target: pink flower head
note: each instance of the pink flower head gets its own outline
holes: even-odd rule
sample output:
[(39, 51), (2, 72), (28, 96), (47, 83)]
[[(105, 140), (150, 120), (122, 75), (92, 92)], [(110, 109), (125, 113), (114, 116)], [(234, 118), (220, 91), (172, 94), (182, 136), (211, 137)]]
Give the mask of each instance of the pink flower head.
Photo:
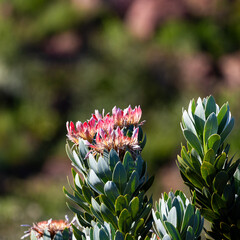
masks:
[[(105, 149), (109, 150), (113, 148), (117, 151), (121, 151), (127, 148), (129, 149), (136, 150), (140, 149), (140, 146), (138, 144), (138, 134), (139, 130), (138, 126), (143, 124), (143, 122), (139, 123), (141, 118), (142, 112), (140, 106), (136, 106), (133, 110), (130, 106), (123, 110), (115, 106), (112, 110), (112, 116), (108, 112), (104, 117), (104, 109), (101, 115), (96, 109), (90, 120), (83, 122), (78, 121), (75, 126), (73, 122), (67, 122), (67, 137), (73, 142), (78, 145), (79, 141), (79, 138), (83, 139), (88, 146), (93, 149), (97, 152), (103, 153), (104, 148)], [(125, 135), (123, 129), (124, 128), (129, 126), (134, 125), (134, 130), (131, 137)]]
[(139, 125), (143, 124), (143, 122), (139, 124), (140, 118), (141, 120), (142, 111), (140, 107), (141, 106), (135, 106), (135, 107), (133, 110), (129, 104), (129, 107), (123, 110), (120, 109), (115, 106), (112, 110), (112, 117), (116, 126), (124, 126), (135, 125)]
[(139, 128), (135, 128), (131, 137), (125, 136), (122, 129), (121, 130), (119, 126), (115, 129), (111, 128), (108, 133), (107, 133), (101, 129), (98, 131), (96, 136), (95, 143), (90, 145), (88, 145), (96, 151), (96, 152), (103, 153), (104, 149), (107, 149), (109, 152), (111, 149), (115, 149), (118, 153), (119, 152), (126, 150), (127, 148), (132, 151), (141, 150), (141, 149), (138, 142), (138, 136)]

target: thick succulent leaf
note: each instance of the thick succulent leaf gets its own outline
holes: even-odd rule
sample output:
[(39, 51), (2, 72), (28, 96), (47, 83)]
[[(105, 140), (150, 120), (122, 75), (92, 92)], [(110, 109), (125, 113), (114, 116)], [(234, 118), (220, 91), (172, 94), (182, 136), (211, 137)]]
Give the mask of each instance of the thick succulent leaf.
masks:
[(226, 124), (229, 114), (229, 108), (228, 104), (225, 103), (221, 108), (217, 116), (218, 124), (219, 125), (218, 132), (220, 134), (224, 128)]
[(115, 202), (115, 211), (118, 216), (122, 211), (123, 209), (128, 207), (128, 203), (125, 197), (121, 195), (119, 196), (118, 197)]
[(54, 237), (53, 240), (63, 240), (63, 237), (61, 232), (59, 230)]
[(203, 160), (204, 161), (211, 163), (213, 165), (215, 161), (215, 153), (213, 149), (209, 149), (206, 153)]
[(175, 197), (172, 203), (172, 206), (176, 208), (176, 217), (177, 223), (176, 228), (179, 229), (180, 229), (180, 228), (182, 221), (183, 216), (182, 209), (182, 208), (179, 201), (178, 202), (178, 198)]
[(104, 192), (109, 199), (114, 203), (115, 203), (115, 201), (120, 194), (120, 193), (115, 183), (111, 181), (109, 181), (105, 184), (104, 188)]
[(197, 136), (187, 129), (185, 129), (184, 128), (183, 133), (186, 139), (192, 147), (196, 149), (196, 151), (201, 155), (199, 156), (203, 156), (203, 152), (202, 147), (199, 140)]
[(93, 193), (87, 186), (83, 185), (82, 188), (82, 193), (86, 201), (91, 204), (91, 197), (95, 196), (94, 195)]
[(204, 127), (205, 119), (206, 121), (205, 114), (205, 110), (204, 110), (202, 102), (198, 99), (197, 104), (194, 115), (194, 119), (196, 128), (198, 135), (202, 136)]
[(213, 96), (210, 96), (207, 100), (205, 111), (206, 120), (211, 113), (215, 113), (216, 115), (216, 104), (214, 99)]
[(100, 229), (99, 234), (99, 238), (97, 239), (102, 240), (109, 240), (109, 238), (105, 231), (103, 230), (105, 229)]
[(63, 191), (66, 197), (68, 198), (77, 204), (86, 211), (89, 211), (89, 208), (87, 202), (85, 202), (76, 195), (76, 196), (73, 195), (68, 192), (65, 187), (63, 187)]
[(185, 128), (189, 130), (196, 135), (197, 133), (195, 129), (195, 127), (192, 120), (186, 110), (185, 109), (182, 116), (182, 120), (184, 127)]
[(91, 170), (92, 168), (94, 172), (98, 172), (98, 167), (97, 162), (92, 154), (89, 154), (88, 159), (88, 163)]
[(221, 133), (220, 135), (221, 137), (221, 144), (223, 143), (232, 130), (234, 125), (234, 119), (233, 117)]
[(216, 134), (214, 134), (210, 136), (207, 141), (207, 148), (209, 149), (213, 149), (213, 150), (215, 153), (216, 154), (220, 146), (221, 140), (221, 139), (220, 135)]
[(165, 224), (166, 227), (170, 236), (173, 238), (171, 239), (177, 240), (181, 240), (180, 234), (178, 230), (170, 223), (166, 221)]
[(216, 171), (214, 167), (211, 163), (204, 161), (203, 162), (203, 163), (201, 167), (201, 174), (203, 178), (206, 182), (208, 185), (209, 186), (211, 185), (216, 173)]
[(136, 169), (136, 170), (141, 178), (142, 175), (142, 172), (144, 160), (142, 159), (141, 155), (138, 155), (135, 161)]
[(162, 240), (172, 240), (170, 236), (167, 234), (165, 235), (164, 236)]
[(137, 172), (137, 171), (134, 170), (132, 173), (126, 186), (123, 193), (124, 195), (127, 194), (132, 195), (134, 193), (137, 188), (139, 184), (139, 176)]
[(130, 212), (126, 209), (124, 209), (120, 214), (118, 221), (118, 228), (119, 228), (121, 232), (126, 233), (130, 230), (132, 222), (132, 218)]
[(221, 196), (228, 181), (229, 177), (227, 173), (228, 172), (222, 171), (220, 171), (220, 173), (219, 171), (213, 181), (213, 186), (215, 191), (217, 191), (217, 193)]
[(144, 219), (143, 218), (139, 218), (141, 219), (136, 220), (131, 228), (131, 233), (132, 231), (135, 237), (140, 231), (144, 225)]
[(235, 199), (235, 193), (234, 186), (230, 183), (226, 185), (224, 189), (222, 197), (223, 199), (223, 200), (228, 204), (226, 205), (230, 207), (233, 203)]
[(105, 183), (109, 180), (113, 179), (112, 178), (112, 173), (109, 168), (106, 162), (103, 157), (100, 156), (98, 160), (97, 167), (98, 169), (97, 174), (100, 179)]
[(221, 170), (223, 167), (226, 160), (227, 155), (226, 154), (224, 151), (220, 156), (218, 156), (215, 162), (214, 167), (215, 167), (219, 170)]
[(140, 207), (139, 198), (137, 197), (135, 197), (130, 201), (129, 206), (129, 210), (133, 219), (135, 219), (135, 218), (137, 215), (140, 209)]
[(194, 229), (190, 226), (188, 226), (186, 234), (186, 240), (194, 240), (195, 238), (193, 230)]
[(123, 234), (119, 231), (117, 231), (115, 235), (114, 240), (124, 240), (124, 238)]
[(176, 229), (177, 227), (177, 214), (176, 207), (172, 207), (169, 212), (167, 218), (167, 222), (171, 223)]
[[(84, 143), (82, 139), (80, 139), (79, 142), (79, 153), (81, 158), (84, 159), (85, 159), (86, 155), (87, 157), (88, 150)], [(89, 168), (86, 161), (83, 163), (85, 163), (85, 167), (88, 169)]]
[(75, 150), (73, 152), (73, 156), (74, 160), (73, 165), (79, 170), (80, 168), (80, 172), (84, 174), (84, 175), (86, 174), (86, 170), (84, 164), (80, 159)]
[(125, 169), (122, 163), (120, 162), (118, 162), (115, 167), (113, 171), (112, 179), (113, 181), (117, 186), (121, 194), (122, 193), (123, 193), (127, 180), (127, 174)]
[(88, 183), (96, 192), (100, 194), (104, 193), (104, 183), (103, 183), (92, 169), (90, 169), (89, 174), (87, 179)]
[(180, 233), (181, 231), (181, 233), (185, 231), (186, 230), (188, 225), (189, 225), (189, 222), (194, 214), (194, 206), (190, 204), (189, 203), (185, 211), (182, 224), (181, 229)]
[(113, 203), (107, 196), (102, 194), (102, 195), (99, 196), (99, 198), (101, 202), (102, 203), (103, 203), (114, 213), (115, 212), (115, 208)]
[(202, 177), (198, 175), (195, 171), (193, 171), (189, 168), (187, 168), (185, 173), (186, 175), (186, 176), (190, 182), (192, 184), (196, 187), (200, 189), (202, 189), (206, 184), (202, 178)]
[(215, 211), (213, 212), (219, 213), (222, 211), (220, 210), (226, 207), (226, 203), (217, 193), (213, 193), (211, 201), (212, 209)]
[(51, 236), (50, 232), (46, 229), (44, 232), (43, 239), (44, 240), (51, 240)]
[(103, 218), (106, 222), (111, 223), (117, 230), (117, 227), (118, 223), (116, 218), (113, 214), (108, 208), (105, 204), (102, 203), (100, 208), (101, 214)]
[(118, 162), (120, 161), (119, 157), (117, 153), (114, 149), (111, 149), (109, 155), (109, 165), (112, 172)]
[(134, 240), (134, 239), (128, 232), (125, 236), (124, 240)]
[(135, 169), (135, 163), (130, 153), (130, 152), (127, 151), (124, 156), (123, 161), (123, 166), (124, 166), (127, 173), (127, 178), (129, 178), (129, 177)]
[(239, 165), (240, 161), (240, 159), (239, 159), (235, 162), (226, 170), (230, 178), (231, 177), (234, 175), (234, 174), (236, 170)]
[(217, 134), (218, 128), (217, 118), (215, 113), (211, 113), (207, 119), (204, 126), (203, 138), (204, 142), (204, 150), (206, 153), (207, 149), (207, 142), (209, 137), (214, 134)]

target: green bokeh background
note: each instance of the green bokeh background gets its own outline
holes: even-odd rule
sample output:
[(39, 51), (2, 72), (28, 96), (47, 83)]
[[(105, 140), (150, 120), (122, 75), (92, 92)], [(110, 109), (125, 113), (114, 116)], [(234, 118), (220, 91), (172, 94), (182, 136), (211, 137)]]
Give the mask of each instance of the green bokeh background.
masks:
[(141, 105), (146, 123), (143, 128), (147, 135), (147, 144), (143, 152), (143, 158), (147, 161), (150, 174), (156, 174), (156, 180), (152, 190), (155, 199), (159, 197), (161, 192), (183, 187), (174, 161), (179, 150), (181, 142), (184, 142), (179, 125), (181, 118), (182, 107), (187, 106), (190, 99), (212, 94), (220, 105), (229, 100), (232, 113), (236, 120), (235, 127), (229, 141), (232, 146), (232, 153), (238, 153), (240, 148), (240, 115), (239, 111), (240, 61), (240, 1), (219, 0), (209, 3), (203, 0), (196, 1), (190, 0), (177, 1), (157, 0), (123, 0), (119, 1), (57, 0), (17, 0), (7, 1), (1, 0), (0, 5), (0, 190), (0, 238), (11, 240), (20, 238), (24, 230), (20, 225), (53, 218), (63, 218), (65, 214), (73, 217), (67, 209), (61, 187), (67, 184), (66, 174), (71, 178), (70, 165), (64, 150), (66, 131), (65, 123), (69, 120), (88, 120), (95, 109), (110, 111), (115, 105), (124, 109), (129, 105)]

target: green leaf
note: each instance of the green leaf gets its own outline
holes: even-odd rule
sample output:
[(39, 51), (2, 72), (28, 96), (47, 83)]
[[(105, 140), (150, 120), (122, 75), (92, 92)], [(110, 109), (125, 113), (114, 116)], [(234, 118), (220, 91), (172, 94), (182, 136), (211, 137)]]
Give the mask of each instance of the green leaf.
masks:
[(185, 128), (189, 130), (196, 135), (197, 134), (193, 123), (186, 110), (185, 109), (182, 116), (182, 120), (184, 127)]
[(97, 167), (98, 169), (97, 173), (98, 177), (105, 183), (109, 180), (113, 179), (112, 178), (112, 174), (106, 162), (103, 157), (100, 156), (98, 160)]
[(129, 208), (132, 218), (135, 219), (140, 209), (138, 208), (140, 208), (139, 199), (138, 197), (134, 197), (131, 201), (129, 205)]
[(109, 155), (109, 165), (112, 172), (118, 162), (120, 161), (119, 157), (117, 153), (114, 149), (111, 149)]
[(113, 181), (117, 186), (121, 194), (122, 192), (123, 194), (123, 191), (125, 187), (127, 180), (127, 174), (125, 169), (121, 162), (118, 162), (115, 167), (113, 171), (113, 174), (112, 179)]
[[(162, 240), (172, 240), (171, 237), (167, 234), (165, 235), (164, 236)], [(175, 239), (174, 238), (174, 240), (175, 240)]]
[(219, 217), (220, 216), (211, 210), (206, 208), (202, 208), (201, 211), (202, 216), (204, 216), (204, 218), (211, 222), (213, 222), (213, 221), (218, 219)]
[(44, 229), (43, 240), (51, 240), (51, 236), (50, 232), (46, 229), (45, 231)]
[(203, 107), (203, 105), (200, 98), (199, 98), (197, 102), (197, 104), (194, 114), (194, 118), (196, 129), (197, 132), (199, 136), (202, 136), (204, 127), (205, 119), (206, 121), (205, 115), (205, 111)]
[(134, 239), (128, 232), (125, 236), (124, 240), (134, 240)]
[(84, 185), (82, 187), (82, 192), (84, 197), (87, 202), (91, 204), (91, 197), (93, 197), (94, 196), (92, 191), (87, 187)]
[(127, 151), (124, 156), (123, 161), (123, 166), (124, 166), (127, 173), (127, 178), (129, 178), (129, 177), (135, 169), (135, 163), (130, 153), (130, 152)]
[(61, 232), (59, 230), (54, 237), (53, 240), (63, 240), (63, 237)]
[(203, 178), (208, 185), (209, 186), (211, 185), (216, 173), (216, 171), (214, 167), (211, 163), (204, 161), (203, 162), (203, 163), (201, 167), (201, 174)]
[(120, 214), (118, 222), (118, 228), (119, 228), (121, 232), (126, 233), (130, 230), (132, 222), (132, 218), (131, 215), (127, 209), (124, 209)]
[(92, 169), (90, 169), (89, 174), (87, 179), (88, 181), (88, 183), (97, 193), (102, 194), (104, 191), (104, 183), (103, 183)]
[(181, 240), (181, 238), (178, 230), (170, 223), (166, 221), (165, 224), (166, 227), (168, 231), (170, 236), (175, 240)]
[(122, 211), (123, 209), (128, 207), (128, 202), (127, 202), (125, 197), (121, 195), (119, 196), (118, 197), (115, 202), (115, 211), (118, 216)]
[(218, 129), (218, 133), (220, 134), (224, 128), (228, 117), (229, 115), (229, 108), (227, 104), (225, 103), (221, 108), (217, 116), (218, 124), (219, 125)]
[(191, 240), (195, 239), (195, 238), (192, 226), (188, 226), (186, 235), (186, 239), (184, 240)]
[(92, 154), (89, 154), (88, 159), (88, 163), (91, 170), (92, 168), (94, 172), (98, 172), (98, 166), (97, 162)]
[(215, 162), (214, 167), (215, 167), (219, 170), (221, 170), (222, 169), (225, 162), (226, 158), (227, 157), (225, 152), (224, 152), (218, 157), (217, 158)]
[(125, 194), (129, 194), (130, 195), (134, 193), (137, 188), (139, 184), (139, 176), (137, 172), (137, 171), (134, 170), (131, 175), (129, 180), (124, 190), (124, 194), (123, 192), (124, 196)]
[(99, 240), (109, 240), (109, 238), (105, 232), (104, 229), (100, 229), (99, 234)]
[(234, 125), (234, 119), (233, 117), (224, 129), (220, 135), (221, 137), (221, 144), (223, 144), (224, 140), (225, 140), (232, 130)]
[(101, 214), (103, 218), (106, 222), (110, 222), (117, 230), (117, 220), (115, 216), (113, 214), (104, 203), (102, 203), (100, 208)]
[(201, 145), (198, 138), (197, 137), (197, 136), (190, 131), (186, 129), (182, 131), (184, 132), (183, 133), (186, 139), (192, 147), (196, 149), (196, 151), (200, 154), (198, 155), (203, 156), (202, 146)]
[(197, 174), (197, 173), (189, 168), (187, 168), (185, 174), (186, 172), (186, 176), (190, 182), (191, 183), (196, 187), (200, 189), (202, 189), (206, 184), (202, 178), (202, 177)]
[(218, 150), (220, 145), (221, 139), (220, 135), (216, 134), (211, 135), (208, 139), (207, 144), (208, 149), (213, 149), (215, 153), (216, 154)]
[(219, 171), (213, 181), (213, 186), (215, 190), (216, 192), (217, 190), (217, 193), (221, 196), (227, 183), (229, 178), (227, 173), (224, 171), (220, 171), (220, 173)]
[(190, 204), (189, 203), (186, 209), (184, 214), (183, 221), (180, 232), (184, 232), (187, 228), (187, 227), (189, 224), (189, 222), (194, 214), (194, 206)]
[(209, 149), (206, 153), (204, 157), (204, 161), (211, 163), (213, 165), (215, 161), (215, 153), (213, 149)]
[(124, 238), (123, 234), (119, 231), (117, 231), (115, 235), (114, 240), (124, 240)]
[(114, 213), (115, 212), (115, 208), (113, 203), (107, 196), (102, 194), (103, 195), (99, 195), (99, 200), (100, 198), (101, 203), (103, 203)]
[(207, 143), (208, 139), (211, 135), (216, 134), (218, 130), (218, 126), (216, 114), (215, 113), (211, 113), (207, 119), (204, 126), (203, 136), (204, 144), (204, 150), (206, 153), (207, 149)]
[(141, 218), (135, 221), (133, 226), (131, 230), (134, 234), (135, 237), (140, 231), (144, 224), (144, 220), (145, 219)]
[(213, 96), (209, 96), (211, 97), (208, 97), (206, 106), (205, 111), (205, 115), (207, 120), (208, 116), (212, 113), (215, 113), (216, 115), (216, 104), (214, 99)]
[(212, 209), (215, 211), (213, 212), (220, 213), (220, 210), (226, 207), (226, 203), (217, 193), (213, 193), (211, 201)]
[(104, 188), (104, 192), (109, 199), (113, 202), (114, 205), (115, 201), (120, 194), (120, 193), (115, 183), (111, 181), (109, 181), (105, 184)]

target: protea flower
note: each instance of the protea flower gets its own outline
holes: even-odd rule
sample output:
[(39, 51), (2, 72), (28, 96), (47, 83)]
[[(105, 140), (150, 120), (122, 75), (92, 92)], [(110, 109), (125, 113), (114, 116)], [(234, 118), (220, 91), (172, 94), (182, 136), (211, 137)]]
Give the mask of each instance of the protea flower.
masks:
[(25, 226), (30, 227), (27, 231), (23, 232), (26, 234), (20, 239), (23, 239), (29, 236), (31, 240), (35, 240), (39, 239), (41, 240), (46, 238), (43, 237), (49, 237), (46, 239), (53, 239), (53, 240), (57, 239), (61, 240), (66, 239), (71, 240), (72, 238), (72, 230), (71, 226), (73, 222), (69, 223), (67, 218), (66, 216), (66, 220), (54, 220), (50, 219), (47, 221), (42, 221), (37, 223), (33, 223), (33, 226), (27, 225), (22, 225)]
[[(96, 109), (90, 120), (86, 121), (83, 123), (79, 121), (76, 124), (76, 128), (73, 122), (67, 122), (67, 130), (68, 132), (67, 137), (78, 146), (80, 139), (84, 140), (86, 144), (96, 152), (103, 153), (104, 148), (105, 150), (115, 149), (117, 152), (121, 152), (127, 149), (133, 152), (132, 150), (140, 150), (138, 139), (138, 134), (139, 130), (138, 126), (143, 124), (144, 122), (139, 123), (142, 113), (140, 106), (136, 107), (132, 110), (131, 106), (123, 110), (115, 106), (112, 110), (112, 117), (109, 113), (104, 116), (104, 110), (102, 116)], [(133, 129), (129, 132), (132, 125)]]
[[(64, 189), (66, 196), (81, 208), (80, 209), (70, 206), (69, 207), (76, 215), (81, 226), (86, 227), (91, 227), (92, 220), (103, 226), (105, 221), (112, 225), (116, 232), (119, 231), (123, 236), (127, 235), (136, 239), (144, 239), (152, 225), (151, 206), (152, 208), (152, 198), (149, 199), (145, 194), (153, 182), (153, 178), (149, 178), (147, 173), (146, 164), (141, 157), (141, 151), (146, 138), (143, 138), (142, 130), (138, 125), (141, 116), (139, 107), (132, 110), (130, 107), (123, 111), (116, 108), (113, 109), (113, 117), (108, 114), (105, 116), (96, 111), (92, 117), (95, 121), (94, 127), (96, 131), (95, 135), (91, 142), (87, 142), (80, 138), (78, 144), (71, 148), (67, 142), (66, 151), (74, 166), (83, 176), (83, 181), (78, 173), (73, 170), (74, 184), (73, 195)], [(122, 124), (120, 127), (116, 124)]]

